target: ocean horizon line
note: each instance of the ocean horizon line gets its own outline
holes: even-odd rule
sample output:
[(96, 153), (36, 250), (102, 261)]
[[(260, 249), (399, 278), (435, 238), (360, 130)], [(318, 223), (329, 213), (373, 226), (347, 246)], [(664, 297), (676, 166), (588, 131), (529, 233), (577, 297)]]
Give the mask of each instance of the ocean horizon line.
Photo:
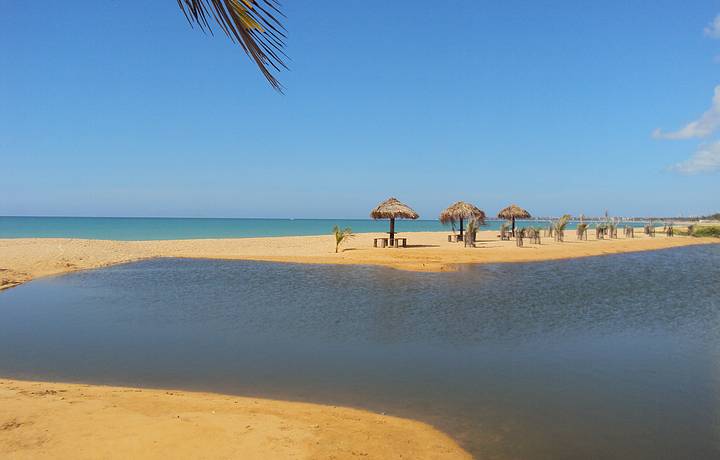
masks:
[[(371, 217), (208, 217), (186, 216), (88, 216), (66, 215), (16, 215), (9, 214), (5, 215), (0, 215), (0, 218), (7, 218), (40, 219), (48, 218), (57, 219), (173, 219), (196, 220), (320, 220), (331, 221), (335, 220), (348, 221), (375, 221), (384, 219), (374, 219)], [(698, 218), (690, 216), (686, 217), (668, 216), (649, 217), (645, 216), (610, 216), (610, 218), (622, 220), (678, 220), (685, 219), (692, 220)], [(548, 215), (536, 216), (524, 219), (517, 218), (518, 221), (541, 221), (559, 218), (562, 214), (556, 215)], [(607, 218), (603, 216), (590, 216), (582, 214), (584, 221), (605, 221)], [(401, 219), (408, 221), (412, 220), (417, 221), (436, 221), (440, 219), (436, 218), (420, 218), (416, 219)], [(490, 221), (502, 221), (507, 220), (496, 217), (487, 217), (483, 220)], [(581, 217), (572, 215), (571, 221), (579, 220)]]

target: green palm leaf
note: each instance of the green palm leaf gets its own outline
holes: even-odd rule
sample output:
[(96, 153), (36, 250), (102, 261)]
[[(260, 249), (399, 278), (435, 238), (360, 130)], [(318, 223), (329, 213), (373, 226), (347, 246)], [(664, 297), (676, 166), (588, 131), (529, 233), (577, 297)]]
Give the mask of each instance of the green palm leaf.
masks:
[(332, 232), (335, 238), (335, 253), (339, 252), (340, 245), (349, 239), (355, 236), (352, 232), (351, 228), (348, 227), (344, 229), (340, 229), (336, 224), (333, 228)]
[(210, 18), (216, 22), (224, 32), (234, 43), (238, 43), (241, 47), (255, 62), (272, 87), (282, 93), (282, 86), (273, 73), (287, 68), (284, 59), (288, 56), (283, 52), (285, 38), (284, 27), (277, 17), (283, 17), (278, 0), (176, 0), (191, 26), (195, 24), (199, 26), (201, 30), (212, 33)]

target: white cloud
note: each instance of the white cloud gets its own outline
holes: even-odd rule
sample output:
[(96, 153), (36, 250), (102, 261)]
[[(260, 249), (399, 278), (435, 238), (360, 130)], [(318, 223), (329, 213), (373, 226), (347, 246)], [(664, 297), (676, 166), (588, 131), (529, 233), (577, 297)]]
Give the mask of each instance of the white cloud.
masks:
[(720, 38), (720, 15), (716, 16), (712, 23), (705, 27), (704, 30), (704, 34), (712, 38)]
[(720, 84), (715, 89), (711, 108), (707, 111), (697, 120), (689, 123), (678, 131), (669, 132), (665, 132), (657, 128), (652, 134), (654, 138), (665, 139), (679, 139), (700, 138), (705, 137), (711, 134), (716, 130), (720, 128)]
[(671, 167), (670, 169), (680, 173), (690, 175), (699, 173), (720, 171), (720, 141), (703, 145), (687, 160)]
[[(697, 120), (690, 122), (677, 131), (666, 132), (658, 128), (653, 131), (652, 136), (659, 139), (679, 139), (702, 138), (709, 136), (720, 129), (720, 85), (715, 87), (711, 107), (700, 116)], [(720, 171), (720, 140), (701, 145), (689, 159), (671, 166), (670, 170), (683, 174), (690, 175), (702, 173), (710, 173)], [(718, 14), (710, 24), (704, 28), (705, 35), (712, 38), (720, 39), (720, 14)], [(715, 62), (720, 62), (720, 55), (714, 57)]]

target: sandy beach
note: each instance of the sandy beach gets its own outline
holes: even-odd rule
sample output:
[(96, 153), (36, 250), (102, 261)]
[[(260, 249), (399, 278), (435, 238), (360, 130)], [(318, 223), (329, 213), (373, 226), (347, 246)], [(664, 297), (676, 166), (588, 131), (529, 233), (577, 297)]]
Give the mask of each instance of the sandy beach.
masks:
[(660, 234), (652, 239), (637, 232), (634, 239), (625, 238), (597, 240), (591, 229), (587, 241), (577, 241), (573, 232), (569, 232), (565, 242), (557, 243), (551, 238), (543, 238), (541, 245), (526, 244), (517, 248), (515, 241), (499, 241), (496, 231), (478, 232), (479, 240), (476, 248), (466, 248), (461, 244), (449, 243), (445, 232), (415, 232), (402, 235), (408, 238), (408, 248), (372, 248), (373, 238), (387, 235), (378, 233), (356, 234), (336, 255), (332, 235), (256, 238), (141, 241), (119, 241), (68, 239), (0, 239), (0, 289), (12, 287), (35, 278), (147, 259), (165, 257), (232, 259), (301, 263), (334, 264), (369, 264), (416, 271), (451, 271), (464, 264), (541, 261), (593, 256), (703, 244), (716, 244), (720, 242), (717, 238), (701, 238), (678, 236), (668, 238)]
[(464, 459), (470, 457), (452, 439), (431, 427), (419, 422), (347, 408), (204, 393), (8, 380), (0, 380), (0, 458), (12, 459), (71, 458), (75, 459), (152, 458), (333, 459), (350, 458)]

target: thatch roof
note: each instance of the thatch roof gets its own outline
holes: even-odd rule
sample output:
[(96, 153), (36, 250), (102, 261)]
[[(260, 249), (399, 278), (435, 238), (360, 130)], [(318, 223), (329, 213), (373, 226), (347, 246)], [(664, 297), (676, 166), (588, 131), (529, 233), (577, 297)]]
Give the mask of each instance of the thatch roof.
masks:
[(526, 219), (531, 217), (530, 213), (527, 211), (514, 204), (512, 204), (506, 208), (502, 210), (498, 213), (498, 218), (511, 220), (509, 219), (515, 218)]
[(420, 216), (415, 211), (392, 196), (391, 198), (381, 203), (371, 211), (370, 216), (374, 219), (405, 218), (410, 219), (416, 219)]
[(458, 201), (447, 208), (440, 214), (439, 219), (441, 223), (446, 224), (450, 222), (454, 222), (461, 219), (477, 219), (484, 221), (486, 216), (484, 211), (471, 204), (462, 201)]

